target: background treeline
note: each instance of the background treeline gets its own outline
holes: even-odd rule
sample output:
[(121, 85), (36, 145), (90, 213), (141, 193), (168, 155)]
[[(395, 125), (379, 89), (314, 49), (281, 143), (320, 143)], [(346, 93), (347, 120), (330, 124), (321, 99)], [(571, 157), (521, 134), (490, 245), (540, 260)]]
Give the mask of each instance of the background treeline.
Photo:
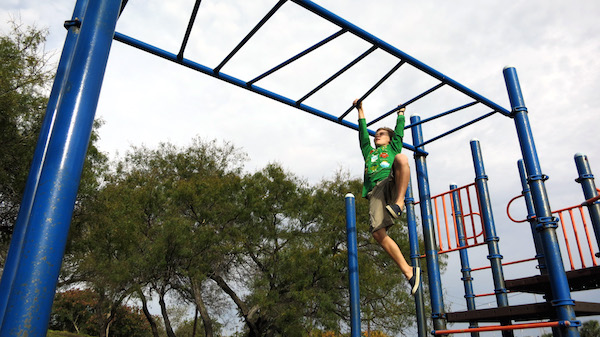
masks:
[[(247, 172), (244, 167), (246, 155), (231, 143), (196, 138), (183, 148), (165, 142), (156, 148), (134, 147), (112, 162), (96, 148), (98, 122), (90, 143), (51, 322), (51, 328), (98, 336), (220, 336), (227, 333), (222, 326), (231, 320), (243, 322), (239, 336), (338, 336), (347, 329), (349, 317), (344, 195), (349, 192), (360, 195), (361, 181), (343, 172), (327, 173), (333, 177), (312, 185), (273, 162), (254, 172)], [(44, 111), (54, 69), (47, 65), (48, 56), (44, 51), (45, 31), (13, 24), (13, 30), (0, 38), (0, 259), (3, 266)], [(358, 197), (357, 210), (361, 304), (363, 325), (374, 337), (401, 333), (414, 324), (414, 304), (401, 273), (369, 235), (367, 203)], [(176, 303), (197, 313), (182, 324), (174, 322), (168, 303)], [(391, 234), (408, 255), (408, 244), (405, 226), (393, 227)], [(149, 311), (150, 302), (160, 310)]]

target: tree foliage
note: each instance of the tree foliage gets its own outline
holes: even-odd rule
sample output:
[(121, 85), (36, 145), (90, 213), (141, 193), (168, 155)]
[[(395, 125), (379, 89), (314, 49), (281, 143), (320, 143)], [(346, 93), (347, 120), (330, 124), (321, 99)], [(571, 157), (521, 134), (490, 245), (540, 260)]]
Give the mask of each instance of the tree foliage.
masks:
[[(35, 146), (47, 100), (46, 96), (48, 91), (52, 70), (48, 65), (48, 57), (43, 48), (47, 32), (33, 27), (25, 27), (12, 21), (12, 29), (8, 35), (0, 36), (0, 142), (1, 146), (0, 151), (0, 241), (4, 247), (9, 240), (19, 207), (21, 195), (24, 189), (28, 170)], [(6, 249), (0, 249), (3, 253)]]
[[(78, 334), (87, 334), (97, 336), (98, 321), (102, 321), (101, 315), (104, 313), (97, 311), (100, 295), (88, 289), (72, 289), (70, 290), (58, 293), (55, 299), (51, 316), (50, 329), (70, 332)], [(110, 326), (110, 336), (117, 337), (144, 337), (151, 336), (150, 327), (146, 319), (139, 309), (124, 305), (122, 305), (117, 308), (115, 316)]]
[[(162, 143), (157, 149), (133, 148), (105, 177), (103, 186), (81, 217), (82, 236), (74, 245), (73, 259), (78, 262), (72, 278), (83, 280), (116, 309), (125, 298), (133, 295), (145, 302), (150, 295), (157, 295), (167, 336), (177, 336), (176, 329), (169, 315), (165, 299), (171, 296), (198, 308), (200, 325), (205, 336), (217, 336), (217, 317), (234, 308), (244, 323), (246, 336), (301, 336), (324, 330), (338, 333), (345, 329), (349, 318), (344, 196), (348, 191), (359, 194), (362, 183), (341, 173), (313, 187), (275, 163), (253, 173), (243, 173), (244, 154), (229, 143), (218, 144), (196, 139), (185, 149)], [(374, 328), (394, 332), (412, 324), (413, 305), (400, 272), (368, 233), (368, 204), (358, 199), (359, 247), (363, 307), (368, 308), (366, 318)], [(406, 234), (399, 225), (396, 231), (401, 246), (407, 248)]]
[(600, 336), (600, 323), (596, 320), (588, 320), (590, 321), (583, 322), (582, 326), (580, 329), (580, 333), (581, 337), (589, 337)]
[[(4, 265), (4, 261), (19, 209), (29, 170), (38, 138), (47, 103), (47, 98), (55, 70), (54, 66), (49, 63), (49, 54), (45, 53), (44, 45), (47, 34), (46, 30), (26, 26), (12, 21), (10, 33), (0, 36), (0, 145), (0, 217), (0, 265)], [(107, 157), (96, 148), (95, 143), (98, 139), (97, 131), (102, 121), (96, 121), (91, 137), (79, 191), (75, 213), (76, 218), (82, 211), (83, 201), (95, 193), (99, 185), (98, 175), (106, 168)]]

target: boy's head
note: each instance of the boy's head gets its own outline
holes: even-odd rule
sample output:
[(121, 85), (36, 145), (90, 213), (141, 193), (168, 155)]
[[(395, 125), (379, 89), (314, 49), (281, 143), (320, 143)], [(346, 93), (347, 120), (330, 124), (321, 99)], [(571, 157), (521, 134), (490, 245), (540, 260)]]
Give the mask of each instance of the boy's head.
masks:
[(396, 133), (391, 129), (387, 127), (383, 127), (378, 129), (377, 128), (375, 135), (375, 146), (378, 147), (389, 144)]

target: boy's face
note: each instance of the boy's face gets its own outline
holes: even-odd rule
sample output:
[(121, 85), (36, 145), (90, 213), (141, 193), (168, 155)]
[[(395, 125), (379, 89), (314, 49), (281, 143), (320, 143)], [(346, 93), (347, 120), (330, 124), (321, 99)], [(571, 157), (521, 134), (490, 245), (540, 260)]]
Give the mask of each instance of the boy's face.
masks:
[(378, 130), (375, 134), (375, 143), (376, 147), (378, 147), (389, 144), (391, 140), (389, 135), (388, 131), (384, 130)]

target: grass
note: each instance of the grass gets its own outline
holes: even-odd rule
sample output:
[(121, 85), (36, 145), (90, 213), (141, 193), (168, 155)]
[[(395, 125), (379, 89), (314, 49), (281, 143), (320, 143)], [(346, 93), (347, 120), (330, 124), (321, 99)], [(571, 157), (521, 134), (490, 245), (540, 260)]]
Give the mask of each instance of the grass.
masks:
[(47, 337), (90, 337), (89, 335), (83, 334), (78, 334), (67, 332), (62, 331), (58, 331), (48, 330)]

